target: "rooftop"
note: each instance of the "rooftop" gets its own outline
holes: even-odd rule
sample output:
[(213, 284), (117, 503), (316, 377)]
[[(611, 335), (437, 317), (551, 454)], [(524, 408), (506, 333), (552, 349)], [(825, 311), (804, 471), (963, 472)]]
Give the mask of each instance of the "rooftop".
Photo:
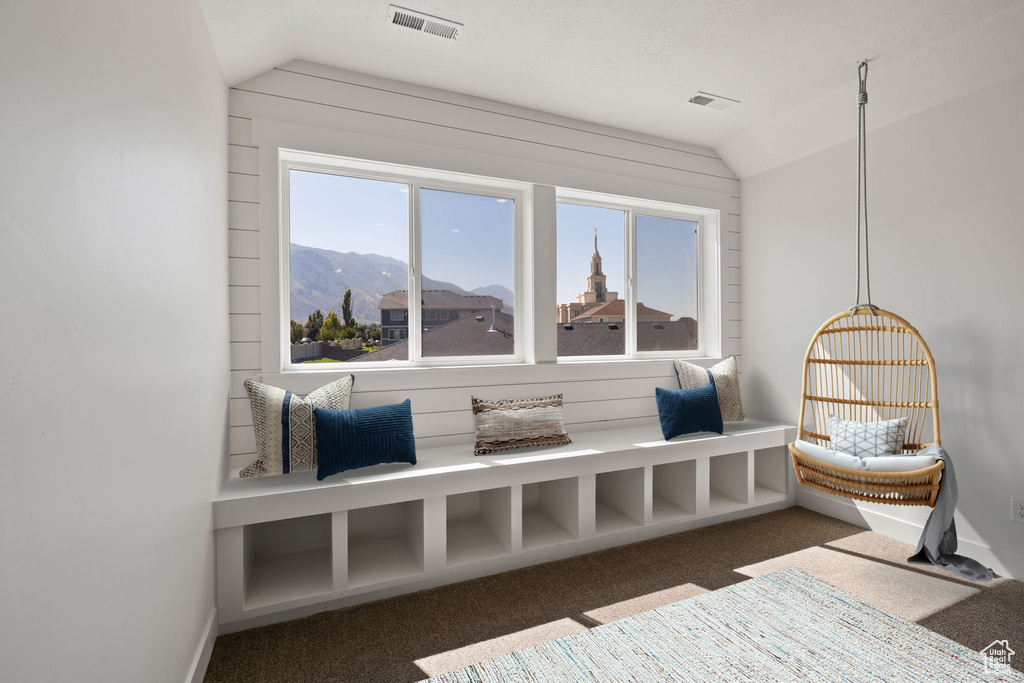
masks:
[[(485, 309), (489, 312), (492, 305), (499, 311), (504, 306), (503, 301), (493, 296), (481, 295), (464, 295), (448, 290), (423, 290), (421, 294), (422, 307), (427, 309), (460, 310), (480, 310)], [(404, 310), (408, 308), (408, 290), (396, 290), (383, 295), (377, 309), (384, 310), (400, 309)]]
[[(491, 324), (490, 308), (477, 311), (472, 315), (423, 332), (423, 356), (428, 357), (499, 355), (514, 354), (513, 332), (514, 316), (497, 311), (493, 318), (498, 332), (489, 332)], [(564, 325), (557, 325), (557, 347), (559, 356), (579, 356), (622, 355), (625, 349), (625, 325), (617, 325), (613, 328), (605, 323), (580, 323), (567, 330)], [(691, 318), (684, 318), (676, 321), (664, 322), (640, 322), (637, 328), (638, 347), (645, 351), (670, 351), (697, 349), (697, 321)], [(409, 358), (409, 339), (404, 339), (390, 344), (377, 351), (357, 357), (350, 362), (405, 360)]]

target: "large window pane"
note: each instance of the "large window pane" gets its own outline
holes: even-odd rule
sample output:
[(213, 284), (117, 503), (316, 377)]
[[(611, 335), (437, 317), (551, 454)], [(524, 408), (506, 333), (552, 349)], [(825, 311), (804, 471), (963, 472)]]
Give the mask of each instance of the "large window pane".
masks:
[(431, 189), (420, 189), (420, 237), (422, 260), (422, 357), (510, 355), (514, 353), (514, 319), (516, 302), (514, 294), (515, 208), (514, 199)]
[[(290, 313), (293, 343), (305, 338), (326, 344), (292, 350), (293, 362), (341, 362), (349, 360), (404, 360), (408, 358), (406, 295), (408, 284), (409, 186), (405, 184), (292, 169), (289, 173), (290, 285)], [(366, 352), (383, 342), (388, 354)], [(346, 293), (350, 291), (350, 309), (345, 305)]]
[(626, 212), (622, 210), (559, 202), (556, 207), (557, 235), (557, 356), (623, 355), (625, 351), (624, 253)]
[(637, 351), (663, 351), (694, 350), (698, 348), (698, 331), (697, 222), (642, 215), (636, 215)]

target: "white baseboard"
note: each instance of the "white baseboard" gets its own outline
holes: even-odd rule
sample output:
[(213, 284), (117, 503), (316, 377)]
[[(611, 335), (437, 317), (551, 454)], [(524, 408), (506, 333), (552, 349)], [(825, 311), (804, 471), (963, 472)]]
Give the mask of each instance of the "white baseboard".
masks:
[(184, 683), (202, 683), (205, 677), (206, 671), (209, 664), (216, 638), (218, 634), (217, 617), (217, 610), (215, 606), (211, 611), (202, 636), (198, 645), (197, 650), (188, 674)]
[[(850, 523), (905, 543), (916, 546), (923, 529), (923, 525), (896, 518), (877, 509), (872, 504), (856, 505), (849, 500), (802, 487), (798, 487), (797, 496), (797, 505)], [(1019, 580), (1024, 580), (1024, 557), (998, 550), (970, 541), (960, 539), (958, 552), (974, 559), (992, 568), (997, 574)]]

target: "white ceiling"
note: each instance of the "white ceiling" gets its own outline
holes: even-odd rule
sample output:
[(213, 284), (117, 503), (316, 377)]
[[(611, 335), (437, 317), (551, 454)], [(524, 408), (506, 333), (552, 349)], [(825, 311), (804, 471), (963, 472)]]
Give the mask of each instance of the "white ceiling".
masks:
[[(232, 85), (296, 58), (431, 87), (458, 92), (722, 150), (742, 178), (779, 160), (744, 161), (742, 150), (759, 146), (758, 131), (778, 129), (788, 119), (798, 123), (809, 102), (831, 98), (855, 105), (857, 60), (872, 57), (872, 74), (902, 62), (904, 67), (939, 44), (962, 44), (955, 35), (986, 25), (989, 32), (1024, 27), (1024, 0), (559, 0), (399, 0), (399, 5), (464, 23), (457, 41), (449, 41), (387, 24), (388, 0), (200, 0), (227, 82)], [(723, 113), (687, 103), (697, 89), (740, 100), (741, 104)], [(1015, 74), (1024, 68), (1024, 56), (1011, 40), (1024, 44), (1016, 30), (1010, 37), (1011, 59), (994, 59)], [(806, 126), (790, 124), (789, 136), (807, 135)], [(962, 78), (956, 86), (969, 92), (975, 81)]]

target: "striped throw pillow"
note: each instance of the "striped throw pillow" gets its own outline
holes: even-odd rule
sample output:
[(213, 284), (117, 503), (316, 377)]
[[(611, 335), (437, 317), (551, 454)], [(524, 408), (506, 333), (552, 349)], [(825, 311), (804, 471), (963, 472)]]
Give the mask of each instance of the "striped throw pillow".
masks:
[(476, 428), (475, 455), (484, 455), (512, 449), (536, 446), (549, 446), (572, 443), (563, 425), (562, 394), (538, 398), (508, 399), (493, 401), (472, 397), (472, 407)]

